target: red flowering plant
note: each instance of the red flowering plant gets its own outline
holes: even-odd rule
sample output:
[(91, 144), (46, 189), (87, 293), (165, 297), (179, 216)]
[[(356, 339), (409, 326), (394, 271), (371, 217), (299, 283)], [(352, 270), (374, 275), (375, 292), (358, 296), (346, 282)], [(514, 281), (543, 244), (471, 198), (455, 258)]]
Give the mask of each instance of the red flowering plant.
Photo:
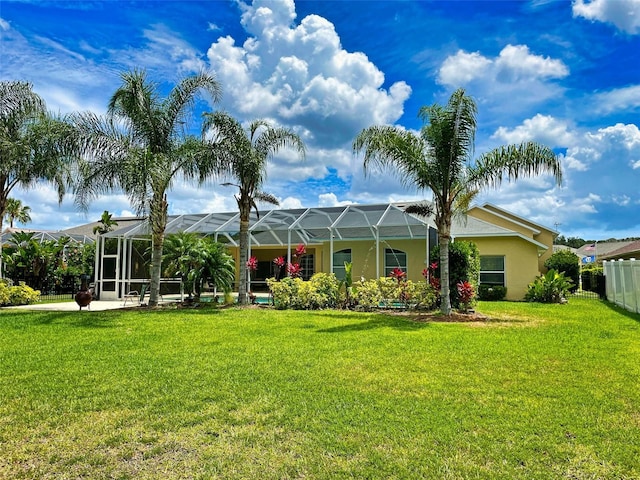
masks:
[(251, 256), (246, 263), (246, 267), (251, 271), (256, 271), (258, 267), (258, 261), (256, 257), (255, 256)]
[(279, 256), (279, 257), (274, 258), (273, 262), (275, 267), (275, 276), (276, 280), (280, 280), (281, 277), (283, 272), (283, 266), (284, 268), (286, 262), (283, 256)]
[(297, 263), (289, 263), (287, 266), (287, 272), (290, 277), (295, 278), (299, 277), (301, 275), (302, 271), (300, 265)]
[(440, 281), (439, 277), (437, 273), (438, 267), (438, 262), (432, 262), (429, 266), (422, 271), (422, 274), (425, 279), (436, 291), (440, 291)]
[(469, 310), (475, 298), (475, 290), (473, 285), (467, 281), (462, 281), (457, 283), (457, 290), (459, 297), (461, 307), (463, 311)]
[(404, 280), (406, 276), (406, 272), (405, 272), (401, 269), (397, 267), (393, 269), (389, 275), (391, 278), (395, 279), (398, 283), (399, 284)]
[(294, 257), (301, 257), (306, 254), (306, 247), (303, 243), (297, 245), (294, 255)]

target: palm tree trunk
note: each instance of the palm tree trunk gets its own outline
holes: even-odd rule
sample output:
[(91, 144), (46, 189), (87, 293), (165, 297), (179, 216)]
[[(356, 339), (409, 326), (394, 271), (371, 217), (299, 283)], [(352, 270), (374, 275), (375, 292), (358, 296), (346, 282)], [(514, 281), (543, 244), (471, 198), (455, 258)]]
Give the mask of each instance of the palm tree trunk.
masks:
[(162, 264), (164, 237), (167, 220), (167, 206), (166, 195), (158, 199), (154, 198), (150, 207), (150, 214), (149, 219), (152, 232), (152, 249), (150, 279), (150, 293), (149, 306), (154, 307), (158, 305)]
[(240, 221), (239, 244), (239, 274), (238, 297), (238, 302), (241, 306), (247, 304), (247, 272), (248, 250), (249, 228), (249, 224), (250, 206), (240, 205)]
[(438, 233), (440, 249), (440, 263), (441, 305), (441, 313), (445, 315), (450, 315), (451, 313), (450, 288), (449, 283), (450, 274), (449, 276), (449, 246), (450, 238), (449, 231), (444, 231), (440, 229)]

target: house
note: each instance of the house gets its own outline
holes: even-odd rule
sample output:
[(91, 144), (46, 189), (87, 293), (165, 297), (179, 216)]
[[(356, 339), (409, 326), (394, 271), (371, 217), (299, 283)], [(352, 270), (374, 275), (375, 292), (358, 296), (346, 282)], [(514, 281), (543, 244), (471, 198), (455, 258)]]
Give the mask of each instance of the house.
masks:
[[(403, 269), (411, 281), (423, 280), (422, 271), (430, 264), (429, 251), (438, 240), (433, 218), (418, 217), (404, 212), (405, 203), (388, 204), (275, 210), (264, 211), (259, 217), (253, 211), (250, 223), (250, 251), (258, 261), (257, 270), (251, 273), (249, 289), (253, 291), (266, 290), (266, 279), (275, 276), (278, 268), (273, 261), (277, 256), (291, 262), (297, 245), (305, 245), (305, 254), (294, 259), (302, 268), (302, 277), (307, 278), (317, 272), (334, 272), (340, 279), (344, 274), (344, 262), (351, 262), (353, 279), (385, 277), (395, 268)], [(467, 240), (477, 243), (481, 258), (480, 283), (507, 286), (507, 300), (522, 300), (527, 287), (544, 269), (544, 261), (552, 254), (555, 231), (493, 205), (471, 207), (466, 218), (455, 220), (452, 229), (453, 240)], [(127, 291), (135, 290), (148, 281), (148, 266), (142, 257), (139, 242), (148, 242), (150, 230), (147, 222), (142, 220), (100, 236), (97, 250), (100, 260), (96, 275), (96, 285), (102, 298), (122, 298)], [(239, 268), (238, 236), (239, 216), (237, 212), (171, 216), (165, 233), (194, 232), (210, 235), (227, 245)], [(164, 285), (175, 283), (177, 279), (163, 279)]]

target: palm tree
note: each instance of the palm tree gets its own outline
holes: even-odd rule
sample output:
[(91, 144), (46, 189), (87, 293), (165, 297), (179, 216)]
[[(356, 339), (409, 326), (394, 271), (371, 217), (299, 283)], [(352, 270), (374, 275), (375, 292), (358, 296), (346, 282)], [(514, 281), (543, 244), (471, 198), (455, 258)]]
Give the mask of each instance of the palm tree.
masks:
[(233, 258), (226, 250), (225, 246), (213, 240), (209, 237), (203, 237), (191, 232), (179, 232), (167, 236), (163, 258), (165, 266), (165, 275), (170, 276), (179, 275), (189, 297), (194, 292), (197, 301), (199, 299), (204, 281), (208, 280), (218, 288), (225, 290), (232, 288), (235, 270)]
[(2, 81), (0, 85), (0, 232), (5, 218), (8, 197), (16, 186), (26, 189), (32, 188), (39, 181), (50, 182), (56, 189), (60, 203), (71, 181), (71, 168), (73, 164), (75, 148), (73, 127), (66, 118), (52, 115), (47, 112), (45, 102), (33, 91), (31, 83), (16, 81)]
[(179, 173), (188, 178), (194, 177), (199, 156), (203, 153), (200, 139), (185, 133), (184, 124), (199, 91), (203, 90), (211, 95), (214, 102), (219, 102), (222, 88), (213, 75), (203, 72), (183, 79), (174, 87), (165, 99), (160, 98), (157, 85), (147, 80), (146, 72), (141, 71), (122, 73), (122, 84), (110, 99), (106, 117), (100, 118), (90, 113), (77, 116), (77, 124), (82, 136), (84, 153), (89, 160), (83, 165), (82, 178), (76, 191), (76, 200), (81, 207), (86, 208), (91, 198), (119, 189), (127, 194), (133, 207), (139, 215), (147, 214), (151, 232), (152, 244), (149, 305), (154, 307), (158, 303), (161, 272), (161, 264), (168, 205), (166, 195)]
[(21, 200), (12, 198), (7, 198), (5, 206), (5, 216), (10, 224), (10, 228), (13, 228), (14, 224), (14, 221), (18, 221), (20, 223), (25, 224), (31, 221), (30, 213), (31, 209), (29, 206), (23, 205)]
[(550, 172), (560, 185), (562, 178), (560, 161), (550, 148), (531, 142), (499, 147), (482, 155), (474, 161), (474, 148), (477, 108), (474, 100), (459, 88), (451, 96), (447, 104), (443, 106), (437, 104), (420, 108), (419, 115), (424, 123), (419, 135), (398, 127), (388, 126), (373, 126), (365, 129), (358, 134), (353, 143), (354, 154), (364, 152), (364, 169), (367, 174), (372, 165), (388, 169), (399, 177), (403, 184), (414, 187), (421, 191), (432, 190), (433, 204), (419, 204), (408, 207), (407, 211), (424, 215), (434, 213), (440, 247), (441, 297), (441, 312), (449, 316), (451, 309), (449, 290), (449, 248), (452, 220), (455, 215), (464, 215), (473, 199), (484, 188), (500, 186), (502, 179), (515, 180), (522, 176), (529, 176)]
[(256, 202), (263, 202), (278, 205), (278, 200), (272, 195), (261, 190), (266, 177), (267, 162), (283, 147), (290, 147), (297, 151), (302, 160), (305, 156), (305, 146), (300, 137), (290, 130), (273, 127), (263, 120), (253, 120), (245, 130), (235, 118), (223, 112), (205, 114), (203, 134), (208, 138), (211, 146), (217, 154), (210, 156), (211, 162), (202, 172), (202, 180), (210, 175), (220, 175), (231, 180), (227, 185), (237, 186), (238, 193), (235, 197), (238, 205), (240, 217), (239, 246), (240, 256), (239, 260), (240, 266), (238, 293), (238, 303), (247, 304), (247, 268), (249, 241), (249, 222), (251, 210), (254, 209), (259, 215)]
[(112, 231), (114, 227), (118, 225), (118, 222), (112, 219), (112, 215), (106, 209), (102, 214), (100, 220), (98, 221), (98, 225), (94, 226), (92, 230), (93, 234), (98, 234), (102, 235), (111, 231)]

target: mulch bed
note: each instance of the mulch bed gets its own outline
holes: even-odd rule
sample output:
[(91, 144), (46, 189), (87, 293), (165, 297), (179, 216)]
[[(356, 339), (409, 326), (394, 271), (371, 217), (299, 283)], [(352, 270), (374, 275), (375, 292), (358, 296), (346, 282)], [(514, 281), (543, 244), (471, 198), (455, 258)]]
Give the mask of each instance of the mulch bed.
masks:
[(427, 322), (447, 322), (451, 323), (456, 322), (485, 322), (490, 320), (490, 318), (480, 313), (464, 313), (452, 311), (450, 315), (443, 315), (440, 311), (428, 312), (404, 311), (386, 311), (384, 312), (390, 315), (401, 316), (412, 321), (424, 323)]

